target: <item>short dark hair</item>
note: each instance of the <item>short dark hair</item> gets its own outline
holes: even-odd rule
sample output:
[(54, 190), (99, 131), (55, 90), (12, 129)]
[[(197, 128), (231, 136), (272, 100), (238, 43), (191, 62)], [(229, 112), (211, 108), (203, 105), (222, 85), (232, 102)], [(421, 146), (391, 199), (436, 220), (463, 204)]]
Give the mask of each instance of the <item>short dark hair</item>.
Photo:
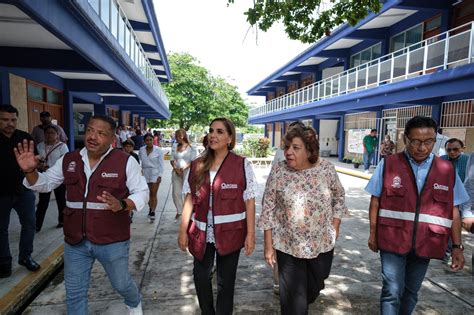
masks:
[(462, 140), (456, 138), (452, 138), (448, 140), (447, 140), (445, 144), (445, 148), (447, 148), (447, 145), (450, 144), (457, 142), (461, 145), (461, 148), (464, 148), (464, 144)]
[(134, 147), (135, 145), (134, 141), (130, 139), (128, 139), (122, 142), (122, 146), (130, 145)]
[(58, 129), (55, 125), (51, 124), (49, 125), (46, 127), (45, 127), (43, 131), (44, 131), (45, 134), (47, 130), (51, 129), (55, 131), (55, 132), (59, 134), (59, 130)]
[(0, 106), (0, 112), (15, 113), (18, 117), (19, 115), (18, 110), (13, 106), (9, 104), (3, 104), (1, 105)]
[(377, 132), (377, 129), (371, 129), (370, 133), (371, 132), (372, 133), (373, 132)]
[(302, 140), (305, 145), (305, 147), (309, 154), (308, 161), (313, 164), (317, 162), (319, 157), (319, 151), (320, 147), (317, 134), (315, 130), (311, 127), (303, 126), (295, 126), (290, 128), (286, 134), (284, 138), (285, 144), (291, 142), (294, 138), (298, 137), (302, 139)]
[(436, 134), (437, 130), (437, 126), (438, 128), (436, 121), (431, 118), (432, 117), (422, 116), (415, 116), (408, 121), (405, 126), (404, 134), (407, 136), (410, 134), (411, 129), (420, 128), (432, 128)]
[(143, 139), (145, 140), (149, 137), (152, 137), (150, 138), (154, 139), (154, 137), (151, 133), (147, 133), (145, 134)]
[(40, 113), (40, 117), (51, 117), (51, 115), (48, 111), (44, 111)]
[(116, 130), (116, 121), (112, 118), (108, 116), (100, 115), (95, 115), (91, 117), (91, 120), (94, 119), (103, 121), (109, 124), (111, 129), (114, 134)]

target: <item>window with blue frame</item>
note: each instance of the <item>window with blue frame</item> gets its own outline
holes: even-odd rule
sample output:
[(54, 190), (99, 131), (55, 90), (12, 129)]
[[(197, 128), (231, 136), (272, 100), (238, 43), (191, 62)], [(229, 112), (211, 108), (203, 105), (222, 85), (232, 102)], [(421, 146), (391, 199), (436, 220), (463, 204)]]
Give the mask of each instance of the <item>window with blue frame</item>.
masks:
[(423, 33), (423, 23), (421, 23), (411, 28), (392, 37), (390, 41), (390, 52), (394, 52), (422, 41)]
[(379, 58), (381, 55), (381, 44), (380, 42), (363, 50), (357, 53), (352, 55), (350, 58), (350, 68), (356, 67), (360, 65), (364, 64), (372, 60)]

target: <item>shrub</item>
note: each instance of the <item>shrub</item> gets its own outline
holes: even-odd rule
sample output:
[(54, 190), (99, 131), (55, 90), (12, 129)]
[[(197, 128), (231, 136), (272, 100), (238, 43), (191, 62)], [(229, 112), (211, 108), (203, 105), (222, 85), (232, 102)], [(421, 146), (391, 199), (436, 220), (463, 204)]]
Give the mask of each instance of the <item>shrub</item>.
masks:
[(244, 156), (245, 155), (249, 157), (266, 157), (269, 155), (270, 147), (270, 139), (265, 137), (261, 138), (248, 138), (244, 140), (243, 145)]

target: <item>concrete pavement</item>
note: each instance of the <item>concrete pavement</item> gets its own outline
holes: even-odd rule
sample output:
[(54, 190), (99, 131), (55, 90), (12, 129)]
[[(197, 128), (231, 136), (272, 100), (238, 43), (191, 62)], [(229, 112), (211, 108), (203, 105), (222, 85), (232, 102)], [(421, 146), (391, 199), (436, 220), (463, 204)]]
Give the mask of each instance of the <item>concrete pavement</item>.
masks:
[[(192, 258), (189, 254), (181, 252), (177, 246), (177, 236), (178, 224), (174, 219), (175, 211), (171, 196), (170, 185), (170, 175), (166, 175), (163, 180), (158, 193), (159, 201), (157, 212), (157, 220), (151, 224), (146, 217), (146, 212), (136, 214), (132, 228), (132, 240), (130, 250), (130, 268), (143, 296), (143, 306), (145, 314), (200, 314), (194, 288), (192, 273)], [(367, 180), (340, 173), (341, 180), (346, 190), (346, 201), (351, 213), (342, 221), (341, 234), (337, 244), (330, 278), (326, 281), (326, 288), (310, 309), (310, 314), (377, 314), (381, 285), (379, 256), (367, 249), (368, 223), (368, 207), (369, 197), (363, 190)], [(416, 314), (455, 314), (472, 313), (474, 292), (471, 273), (472, 269), (471, 260), (474, 238), (464, 232), (463, 237), (465, 246), (466, 266), (462, 272), (452, 273), (447, 266), (438, 261), (432, 261), (421, 291)], [(249, 257), (241, 255), (237, 277), (235, 295), (235, 314), (279, 314), (279, 301), (272, 291), (272, 271), (263, 261), (263, 232), (258, 230), (255, 254)], [(100, 264), (94, 265), (89, 293), (89, 309), (91, 314), (126, 314), (126, 309), (120, 297), (112, 288)], [(24, 314), (64, 314), (66, 309), (64, 284), (61, 274), (33, 301)], [(260, 212), (260, 201), (269, 168), (255, 169), (259, 186), (259, 193), (256, 212)], [(166, 162), (165, 175), (170, 173), (170, 167)], [(50, 209), (48, 213), (56, 214)]]

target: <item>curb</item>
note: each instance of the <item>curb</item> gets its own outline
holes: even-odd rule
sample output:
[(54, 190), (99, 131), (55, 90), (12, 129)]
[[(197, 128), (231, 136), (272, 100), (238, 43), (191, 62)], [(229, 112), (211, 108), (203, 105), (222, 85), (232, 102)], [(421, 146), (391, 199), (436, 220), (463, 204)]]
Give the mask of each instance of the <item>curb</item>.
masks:
[(335, 166), (335, 168), (337, 172), (352, 176), (357, 177), (363, 179), (370, 180), (372, 176), (372, 174), (368, 174), (362, 173), (358, 171), (355, 171), (337, 166)]
[(14, 287), (0, 299), (0, 314), (15, 314), (27, 303), (48, 280), (52, 274), (54, 274), (63, 264), (63, 259), (64, 245), (60, 245), (48, 258), (41, 262), (41, 267), (39, 271), (29, 273)]

